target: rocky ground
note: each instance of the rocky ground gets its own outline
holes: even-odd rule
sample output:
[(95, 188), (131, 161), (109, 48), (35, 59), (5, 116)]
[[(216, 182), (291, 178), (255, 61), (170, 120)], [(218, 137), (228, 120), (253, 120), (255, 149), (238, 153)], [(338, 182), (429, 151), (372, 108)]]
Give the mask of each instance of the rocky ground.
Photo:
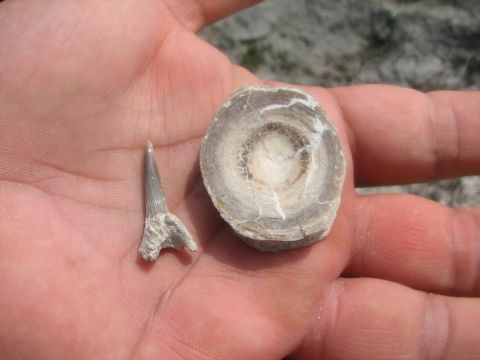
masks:
[[(361, 83), (384, 83), (397, 84), (427, 91), (435, 89), (480, 89), (480, 1), (476, 0), (361, 0), (268, 0), (263, 3), (207, 28), (201, 35), (224, 52), (236, 63), (243, 65), (263, 78), (302, 84), (333, 86)], [(480, 206), (480, 177), (470, 177), (424, 184), (363, 189), (357, 189), (361, 194), (390, 191), (415, 193), (452, 206)]]

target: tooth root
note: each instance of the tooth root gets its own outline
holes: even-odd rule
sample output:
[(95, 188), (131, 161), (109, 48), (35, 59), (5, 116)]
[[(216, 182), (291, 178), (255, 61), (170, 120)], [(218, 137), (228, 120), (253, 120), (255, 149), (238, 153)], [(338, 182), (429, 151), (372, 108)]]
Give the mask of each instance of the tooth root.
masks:
[(139, 253), (145, 261), (152, 261), (156, 259), (163, 248), (171, 247), (179, 250), (186, 246), (191, 251), (197, 251), (197, 245), (183, 223), (174, 215), (169, 212), (161, 184), (161, 180), (157, 168), (152, 144), (148, 142), (145, 154), (145, 182), (146, 204), (146, 212), (145, 227), (142, 241), (139, 249)]
[[(173, 214), (169, 213), (165, 219), (165, 223), (169, 230), (170, 236), (169, 238), (173, 248), (180, 249), (186, 247), (191, 251), (197, 251), (198, 248), (191, 235), (188, 231), (183, 223)], [(168, 241), (164, 247), (170, 246)]]

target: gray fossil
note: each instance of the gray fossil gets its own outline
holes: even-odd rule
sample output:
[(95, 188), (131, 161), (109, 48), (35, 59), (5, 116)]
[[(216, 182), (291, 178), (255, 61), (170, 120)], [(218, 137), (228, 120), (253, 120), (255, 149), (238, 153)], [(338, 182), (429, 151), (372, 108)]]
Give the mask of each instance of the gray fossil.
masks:
[(218, 111), (202, 143), (200, 158), (201, 171), (207, 191), (221, 215), (247, 244), (263, 251), (278, 251), (307, 245), (328, 235), (336, 215), (340, 200), (345, 174), (346, 165), (340, 142), (333, 124), (328, 120), (325, 112), (311, 96), (299, 90), (290, 88), (250, 87), (236, 92)]
[(186, 246), (191, 251), (197, 251), (197, 246), (193, 239), (181, 221), (176, 216), (169, 212), (163, 191), (159, 174), (157, 168), (152, 144), (148, 142), (145, 154), (144, 174), (145, 178), (146, 213), (144, 235), (139, 249), (139, 253), (144, 260), (151, 261), (155, 260), (163, 248), (171, 247), (179, 250)]

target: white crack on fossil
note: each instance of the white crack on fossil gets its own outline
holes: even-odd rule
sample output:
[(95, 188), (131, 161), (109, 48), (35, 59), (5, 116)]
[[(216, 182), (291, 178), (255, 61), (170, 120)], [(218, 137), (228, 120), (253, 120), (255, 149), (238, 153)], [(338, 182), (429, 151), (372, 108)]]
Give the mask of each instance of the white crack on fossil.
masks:
[(335, 127), (317, 101), (310, 95), (297, 89), (282, 87), (250, 87), (238, 91), (219, 109), (202, 143), (200, 158), (201, 171), (206, 188), (220, 214), (246, 243), (262, 251), (278, 251), (307, 245), (328, 235), (333, 224), (340, 201), (346, 169), (346, 163)]

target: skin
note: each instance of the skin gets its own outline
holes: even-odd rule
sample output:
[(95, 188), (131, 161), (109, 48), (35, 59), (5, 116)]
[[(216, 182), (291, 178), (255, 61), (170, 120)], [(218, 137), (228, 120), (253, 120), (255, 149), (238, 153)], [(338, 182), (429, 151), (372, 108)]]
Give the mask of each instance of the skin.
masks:
[[(312, 246), (278, 254), (262, 254), (244, 245), (219, 218), (203, 187), (198, 166), (199, 145), (214, 112), (235, 89), (264, 83), (245, 70), (232, 65), (223, 54), (194, 35), (202, 27), (256, 2), (251, 0), (153, 0), (53, 1), (15, 0), (0, 3), (0, 313), (0, 359), (279, 359), (285, 357), (296, 359), (474, 358), (480, 351), (480, 228), (479, 209), (451, 209), (431, 201), (408, 195), (356, 196), (353, 186), (404, 183), (480, 173), (480, 150), (479, 93), (436, 92), (425, 94), (413, 90), (387, 86), (361, 86), (334, 89), (306, 88), (326, 109), (340, 134), (349, 167), (340, 210), (330, 237)], [(170, 209), (184, 222), (200, 246), (198, 254), (165, 250), (154, 264), (138, 260), (137, 251), (143, 229), (142, 160), (147, 138), (153, 142)]]

